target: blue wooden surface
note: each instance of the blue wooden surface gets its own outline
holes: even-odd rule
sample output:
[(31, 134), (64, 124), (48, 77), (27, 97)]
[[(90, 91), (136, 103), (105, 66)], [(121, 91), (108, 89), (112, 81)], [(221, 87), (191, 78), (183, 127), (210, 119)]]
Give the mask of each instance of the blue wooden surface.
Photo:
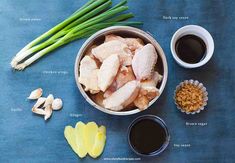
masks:
[[(152, 114), (157, 115), (164, 119), (169, 128), (171, 136), (171, 141), (167, 150), (158, 157), (150, 158), (140, 158), (141, 162), (177, 162), (233, 162), (235, 158), (234, 152), (235, 140), (234, 124), (235, 120), (234, 106), (235, 102), (235, 62), (234, 47), (235, 14), (234, 9), (235, 1), (229, 0), (225, 1), (219, 0), (215, 1), (193, 0), (129, 0), (130, 11), (136, 14), (136, 19), (144, 21), (143, 30), (150, 32), (163, 48), (167, 58), (169, 69), (169, 78), (164, 92), (158, 101), (148, 110), (136, 115), (125, 117), (107, 115), (93, 108), (86, 102), (77, 89), (74, 78), (73, 69), (76, 54), (85, 40), (77, 41), (55, 51), (38, 62), (23, 72), (15, 72), (11, 70), (9, 63), (14, 55), (27, 43), (65, 18), (86, 2), (82, 0), (44, 0), (40, 1), (34, 0), (0, 0), (0, 7), (0, 84), (1, 88), (0, 99), (0, 162), (24, 162), (28, 163), (41, 162), (109, 162), (109, 158), (139, 159), (129, 148), (126, 137), (127, 126), (135, 117), (145, 114)], [(177, 29), (188, 24), (197, 24), (206, 28), (213, 36), (215, 43), (215, 50), (214, 55), (210, 62), (201, 68), (191, 70), (182, 68), (176, 64), (171, 55), (169, 46), (171, 37)], [(64, 138), (63, 131), (66, 125), (74, 125), (80, 120), (85, 122), (94, 121), (107, 127), (107, 142), (104, 152), (101, 157), (95, 160), (89, 157), (81, 160), (73, 153)], [(184, 79), (197, 79), (207, 87), (209, 94), (209, 103), (206, 110), (197, 115), (189, 116), (179, 112), (175, 107), (172, 98), (175, 86)], [(31, 90), (38, 87), (43, 87), (45, 96), (52, 92), (56, 97), (61, 97), (64, 101), (64, 106), (62, 110), (54, 113), (51, 119), (46, 123), (42, 118), (31, 113), (31, 107), (33, 103), (25, 100)], [(187, 20), (165, 20), (162, 16), (187, 16)], [(208, 125), (203, 127), (195, 126), (186, 126), (185, 122), (204, 122)], [(176, 147), (177, 144), (190, 144), (192, 147)]]

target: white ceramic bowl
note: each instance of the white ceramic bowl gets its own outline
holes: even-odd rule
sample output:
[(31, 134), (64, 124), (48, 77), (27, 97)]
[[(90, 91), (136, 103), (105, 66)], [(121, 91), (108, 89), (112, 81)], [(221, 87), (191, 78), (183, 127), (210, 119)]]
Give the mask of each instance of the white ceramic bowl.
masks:
[[(181, 66), (187, 68), (196, 68), (202, 66), (208, 62), (211, 58), (213, 54), (214, 50), (214, 42), (212, 37), (208, 31), (200, 26), (196, 25), (187, 25), (177, 30), (174, 34), (171, 40), (171, 52), (176, 62)], [(205, 57), (199, 62), (194, 64), (183, 62), (177, 55), (175, 49), (175, 45), (177, 40), (183, 36), (188, 35), (188, 34), (192, 34), (197, 36), (199, 37), (205, 42), (207, 50), (206, 51)]]
[(91, 47), (94, 43), (98, 44), (103, 43), (104, 39), (104, 36), (108, 34), (116, 34), (125, 37), (137, 37), (142, 39), (145, 43), (149, 43), (153, 44), (156, 49), (158, 53), (158, 59), (156, 67), (156, 71), (157, 69), (163, 77), (162, 81), (158, 85), (160, 95), (156, 97), (150, 102), (148, 107), (152, 105), (160, 96), (164, 89), (167, 81), (168, 71), (167, 63), (165, 55), (162, 49), (155, 39), (145, 32), (139, 29), (131, 27), (123, 26), (112, 26), (114, 27), (109, 27), (99, 31), (91, 36), (86, 41), (82, 46), (79, 51), (76, 58), (74, 69), (76, 83), (81, 93), (88, 103), (89, 103), (97, 109), (101, 111), (109, 114), (118, 115), (129, 115), (134, 114), (139, 112), (141, 111), (137, 108), (130, 110), (118, 111), (120, 112), (109, 110), (95, 103), (90, 97), (89, 93), (85, 92), (83, 86), (78, 82), (80, 62), (89, 47)]

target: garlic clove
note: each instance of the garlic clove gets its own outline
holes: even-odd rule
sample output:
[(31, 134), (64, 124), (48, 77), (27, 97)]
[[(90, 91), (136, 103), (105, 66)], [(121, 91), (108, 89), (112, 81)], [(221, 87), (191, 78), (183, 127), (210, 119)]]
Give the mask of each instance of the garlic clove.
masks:
[(49, 94), (46, 99), (45, 103), (44, 103), (43, 107), (48, 107), (46, 106), (51, 105), (54, 100), (54, 98), (52, 94)]
[(38, 99), (34, 106), (32, 107), (36, 108), (39, 108), (46, 100), (46, 98), (45, 97), (42, 97), (38, 98)]
[(28, 98), (28, 99), (33, 100), (37, 99), (41, 97), (43, 92), (42, 88), (38, 88), (38, 89), (32, 91)]
[(45, 110), (33, 107), (32, 110), (33, 113), (41, 115), (45, 115), (46, 114)]
[(54, 101), (52, 103), (52, 109), (55, 110), (60, 110), (62, 108), (63, 104), (62, 100), (59, 98), (58, 98), (54, 99)]
[(52, 114), (52, 110), (51, 105), (47, 105), (44, 110), (45, 110), (44, 120), (46, 120), (50, 118)]

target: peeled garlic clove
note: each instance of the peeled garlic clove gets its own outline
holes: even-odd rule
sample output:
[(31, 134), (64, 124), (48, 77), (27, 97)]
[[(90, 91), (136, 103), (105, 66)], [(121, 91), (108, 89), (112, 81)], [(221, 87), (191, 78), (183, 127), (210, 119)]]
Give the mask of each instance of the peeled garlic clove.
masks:
[(48, 97), (47, 97), (43, 107), (47, 107), (47, 106), (52, 104), (54, 100), (54, 98), (52, 94), (49, 94)]
[(52, 114), (52, 110), (51, 105), (47, 105), (45, 108), (45, 112), (44, 119), (46, 120), (50, 118)]
[(33, 107), (32, 110), (33, 113), (41, 115), (45, 115), (46, 114), (45, 110)]
[(53, 100), (52, 105), (52, 109), (55, 110), (60, 110), (62, 108), (63, 104), (62, 100), (59, 98), (57, 98)]
[(37, 101), (33, 107), (35, 108), (39, 108), (46, 100), (46, 98), (44, 97), (40, 97)]
[(42, 88), (39, 88), (31, 92), (30, 96), (27, 98), (31, 100), (37, 99), (41, 97), (43, 92)]

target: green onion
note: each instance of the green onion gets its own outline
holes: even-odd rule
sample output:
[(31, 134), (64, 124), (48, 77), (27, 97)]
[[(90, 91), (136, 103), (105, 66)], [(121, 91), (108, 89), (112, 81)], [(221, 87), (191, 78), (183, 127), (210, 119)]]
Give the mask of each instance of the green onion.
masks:
[(43, 56), (63, 45), (67, 44), (75, 40), (83, 38), (88, 37), (99, 30), (110, 26), (119, 25), (123, 25), (136, 26), (143, 24), (140, 22), (133, 22), (123, 21), (135, 16), (131, 13), (119, 14), (127, 10), (128, 10), (128, 6), (124, 6), (127, 2), (127, 0), (124, 0), (119, 3), (111, 8), (109, 8), (113, 2), (110, 0), (89, 0), (87, 3), (65, 20), (57, 25), (34, 40), (28, 44), (22, 49), (18, 52), (11, 62), (12, 67), (17, 70), (22, 70)]
[(17, 62), (19, 62), (25, 58), (24, 55), (22, 55), (18, 56), (18, 55), (27, 50), (38, 43), (55, 33), (73, 21), (79, 17), (90, 11), (98, 6), (103, 3), (107, 1), (108, 0), (96, 0), (98, 1), (94, 1), (94, 3), (88, 4), (90, 5), (86, 4), (84, 5), (86, 6), (81, 8), (70, 17), (57, 25), (37, 38), (28, 44), (21, 50), (17, 53), (15, 58), (12, 60), (11, 64), (13, 68), (19, 63)]
[(107, 2), (103, 4), (94, 10), (91, 11), (87, 14), (81, 17), (67, 26), (57, 33), (50, 38), (46, 41), (39, 45), (33, 47), (29, 49), (24, 51), (24, 58), (19, 58), (22, 59), (23, 59), (29, 56), (29, 55), (42, 49), (55, 42), (54, 41), (54, 40), (61, 37), (62, 36), (63, 36), (68, 33), (70, 28), (74, 26), (74, 24), (78, 24), (81, 23), (87, 19), (95, 15), (99, 12), (105, 9), (111, 5), (111, 1), (107, 1)]
[(85, 8), (97, 0), (89, 0), (88, 2), (76, 11), (70, 16), (72, 16), (81, 10)]
[(115, 9), (126, 4), (127, 2), (127, 0), (122, 0), (122, 1), (114, 6), (110, 9), (109, 10)]

